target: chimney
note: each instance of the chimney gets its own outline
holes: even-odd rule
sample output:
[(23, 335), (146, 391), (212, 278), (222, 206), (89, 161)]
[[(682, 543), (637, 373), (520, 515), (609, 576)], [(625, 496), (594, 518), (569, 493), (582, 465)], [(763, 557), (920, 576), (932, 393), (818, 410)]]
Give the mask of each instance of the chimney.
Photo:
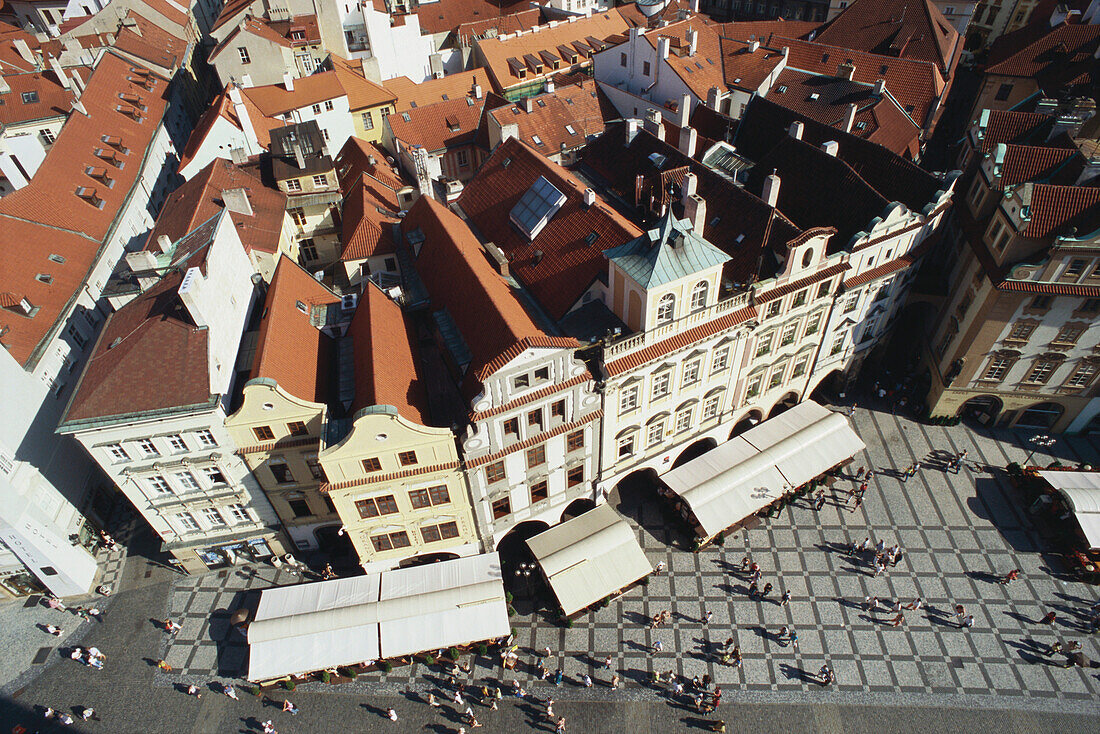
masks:
[(483, 95), (483, 90), (480, 84), (475, 83), (473, 89), (473, 95), (475, 99), (481, 99)]
[(658, 38), (657, 53), (657, 61), (659, 62), (668, 58), (669, 54), (670, 42), (668, 37), (663, 36)]
[(486, 242), (484, 248), (502, 276), (509, 277), (509, 262), (507, 256), (492, 242)]
[(626, 144), (628, 145), (633, 142), (638, 133), (640, 120), (633, 118), (628, 118), (626, 121)]
[(289, 92), (294, 91), (294, 79), (290, 72), (285, 72), (283, 76), (283, 82), (285, 89)]
[(54, 56), (48, 56), (48, 62), (62, 87), (66, 89), (70, 89), (70, 80), (60, 63)]
[(845, 132), (851, 132), (852, 128), (854, 124), (857, 111), (857, 105), (851, 102), (846, 109), (843, 124), (843, 128)]
[(234, 112), (239, 120), (246, 142), (246, 152), (250, 154), (259, 152), (260, 150), (258, 139), (247, 109), (243, 103), (243, 98), (239, 88), (235, 86), (229, 86), (229, 96), (234, 108)]
[(682, 127), (679, 136), (679, 143), (678, 147), (681, 153), (692, 159), (695, 155), (697, 143), (697, 132), (694, 128), (688, 127)]
[(849, 61), (846, 61), (838, 66), (837, 72), (837, 76), (851, 82), (855, 71), (855, 67), (853, 63)]
[(882, 79), (878, 79), (875, 83), (873, 89), (873, 94), (876, 96), (882, 96), (885, 91), (885, 81)]
[(157, 239), (157, 244), (158, 248), (162, 254), (166, 254), (170, 252), (173, 244), (171, 239), (168, 235), (160, 234)]
[(703, 232), (706, 222), (706, 204), (704, 199), (697, 194), (693, 194), (683, 200), (684, 212), (684, 218), (688, 219), (691, 223), (692, 228), (699, 237), (703, 237)]
[(645, 130), (656, 136), (659, 140), (664, 141), (664, 128), (662, 124), (662, 120), (661, 113), (657, 110), (651, 108), (646, 110), (646, 116), (644, 124)]
[(749, 44), (748, 50), (750, 54), (754, 54), (758, 51), (760, 47), (760, 43), (758, 40), (754, 40)]
[(245, 188), (234, 188), (222, 190), (222, 200), (225, 208), (231, 212), (239, 213), (248, 216), (253, 216), (253, 210)]
[(770, 207), (775, 208), (777, 205), (780, 188), (781, 180), (774, 172), (768, 175), (765, 180), (763, 190), (763, 199)]
[(688, 45), (688, 56), (694, 56), (697, 51), (698, 32), (694, 29), (689, 29), (686, 34), (686, 38)]
[(531, 97), (526, 97), (523, 101), (523, 108), (526, 113), (532, 113), (534, 109), (534, 99)]
[(689, 197), (695, 195), (697, 192), (697, 182), (698, 180), (696, 174), (689, 172), (685, 174), (684, 179), (681, 185), (681, 196), (682, 202), (686, 202)]
[(678, 114), (678, 127), (683, 128), (688, 127), (691, 108), (691, 97), (686, 94), (681, 97), (677, 110)]
[(78, 70), (74, 68), (68, 72), (76, 95), (79, 98), (83, 93), (86, 86)]
[(247, 152), (243, 148), (235, 147), (230, 150), (230, 158), (233, 164), (240, 166), (245, 164), (247, 162), (248, 156)]
[(547, 77), (545, 81), (545, 92), (549, 94), (555, 92), (555, 84), (552, 78)]
[(594, 205), (596, 200), (596, 194), (592, 188), (586, 188), (583, 195), (584, 197), (584, 206), (588, 208)]
[(700, 0), (691, 0), (690, 9), (692, 14), (698, 14), (700, 11)]
[(26, 41), (21, 38), (17, 38), (13, 42), (17, 52), (22, 59), (32, 65), (37, 66), (37, 62)]
[(157, 263), (155, 254), (147, 249), (129, 253), (125, 256), (126, 264), (137, 279), (140, 290), (144, 292), (161, 279), (156, 273)]
[(829, 156), (837, 157), (839, 148), (839, 145), (837, 141), (828, 141), (821, 144), (821, 149), (826, 152)]
[(300, 144), (296, 139), (292, 144), (295, 160), (299, 170), (304, 171), (306, 167), (303, 150)]
[(789, 127), (789, 132), (790, 136), (797, 140), (801, 140), (804, 132), (804, 124), (799, 121), (793, 121)]
[(711, 87), (708, 91), (706, 104), (708, 108), (717, 111), (719, 110), (720, 96), (721, 93), (718, 87)]

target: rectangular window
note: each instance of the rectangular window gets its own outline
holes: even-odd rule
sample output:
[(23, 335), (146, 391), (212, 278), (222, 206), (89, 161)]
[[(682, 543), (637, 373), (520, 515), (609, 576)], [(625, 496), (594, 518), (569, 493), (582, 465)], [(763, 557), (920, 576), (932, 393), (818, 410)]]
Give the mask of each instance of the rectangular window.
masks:
[(620, 53), (620, 66), (624, 68), (627, 67), (628, 62), (626, 53)]
[(106, 447), (106, 449), (112, 461), (120, 462), (123, 461), (129, 461), (130, 457), (120, 444), (111, 444)]
[(782, 307), (782, 299), (776, 299), (769, 304), (766, 311), (766, 318), (770, 318), (779, 315)]
[(728, 362), (729, 348), (727, 347), (722, 347), (715, 351), (712, 359), (711, 372), (714, 373), (720, 372), (726, 368)]
[(393, 533), (383, 534), (370, 537), (375, 551), (384, 551), (407, 547), (411, 545), (406, 531), (399, 531)]
[(580, 485), (584, 482), (584, 467), (582, 465), (571, 468), (567, 473), (567, 487), (570, 488)]
[(565, 400), (558, 400), (551, 404), (551, 410), (550, 410), (552, 422), (556, 421), (561, 422), (565, 422), (566, 412), (566, 404)]
[(686, 386), (690, 385), (698, 381), (700, 368), (700, 360), (694, 360), (684, 365), (683, 381), (682, 385)]
[(321, 112), (321, 105), (319, 104), (313, 104), (311, 108), (312, 113), (315, 115), (319, 115)]
[(654, 376), (651, 394), (651, 400), (656, 400), (669, 394), (671, 382), (671, 369)]
[(1078, 388), (1088, 386), (1095, 376), (1097, 371), (1097, 366), (1089, 363), (1082, 363), (1076, 369), (1065, 383), (1067, 387)]
[(1070, 262), (1063, 276), (1074, 277), (1079, 277), (1084, 271), (1087, 264), (1086, 260), (1078, 258), (1074, 258)]
[(1075, 344), (1086, 329), (1082, 324), (1066, 324), (1061, 328), (1053, 341), (1058, 344)]
[(421, 528), (421, 535), (424, 543), (438, 542), (442, 539), (437, 526), (425, 526)]
[(793, 343), (795, 339), (795, 335), (797, 331), (797, 323), (792, 323), (785, 326), (782, 332), (780, 340), (780, 346), (785, 346)]
[(449, 492), (446, 486), (441, 485), (425, 489), (412, 490), (409, 494), (411, 503), (414, 509), (422, 509), (436, 505), (447, 504), (450, 502)]
[(176, 515), (176, 520), (180, 527), (186, 532), (198, 531), (200, 529), (200, 525), (190, 513), (184, 512)]
[(1052, 360), (1039, 360), (1033, 366), (1024, 381), (1031, 384), (1045, 384), (1050, 378), (1056, 368), (1058, 363)]
[(378, 516), (398, 513), (398, 508), (393, 494), (355, 501), (355, 505), (359, 513), (361, 518), (365, 519)]
[(1001, 84), (998, 89), (995, 95), (995, 101), (1005, 101), (1009, 99), (1013, 89), (1013, 84)]
[(774, 333), (770, 333), (761, 336), (758, 342), (755, 356), (760, 357), (768, 354), (771, 350)]
[(567, 452), (571, 452), (583, 449), (584, 447), (584, 431), (582, 429), (571, 432), (567, 435)]
[(186, 445), (181, 435), (177, 434), (166, 437), (171, 449), (174, 453), (184, 452), (188, 450)]
[(642, 72), (644, 76), (649, 76), (651, 72), (651, 64), (647, 61), (643, 61), (643, 67)]
[(758, 374), (751, 377), (750, 378), (747, 384), (746, 394), (746, 398), (752, 398), (759, 395), (763, 378), (762, 374)]
[(793, 300), (792, 307), (798, 307), (804, 305), (806, 301), (807, 297), (807, 291), (805, 290), (797, 292)]
[(464, 168), (469, 165), (469, 161), (468, 154), (466, 150), (457, 150), (456, 153), (456, 161), (459, 166)]
[(531, 469), (535, 467), (540, 466), (546, 463), (546, 454), (544, 445), (529, 448), (526, 452), (526, 458), (527, 468)]
[(492, 514), (494, 520), (503, 518), (510, 514), (511, 514), (510, 499), (506, 497), (493, 502), (491, 506)]
[(316, 455), (306, 455), (305, 461), (310, 472), (312, 478), (319, 481), (328, 482), (327, 477)]
[(144, 457), (153, 457), (160, 456), (160, 453), (151, 439), (143, 439), (138, 441), (138, 445)]
[(215, 507), (203, 508), (204, 519), (213, 527), (218, 527), (227, 525), (226, 521), (219, 511)]
[(382, 470), (380, 460), (376, 457), (372, 457), (360, 461), (365, 472), (370, 473)]
[(704, 404), (702, 416), (702, 420), (706, 421), (714, 418), (718, 415), (721, 396), (719, 395), (708, 397)]
[(1007, 338), (1008, 340), (1022, 341), (1026, 341), (1035, 329), (1035, 325), (1030, 323), (1019, 323), (1014, 325)]
[(190, 472), (182, 472), (174, 475), (176, 482), (182, 487), (185, 492), (196, 491), (200, 489), (200, 485)]
[(262, 441), (274, 440), (274, 434), (269, 426), (256, 426), (252, 429), (257, 440)]
[[(288, 210), (295, 223), (299, 226), (303, 226), (305, 223), (305, 217), (300, 208), (296, 208)], [(287, 191), (294, 192), (299, 192), (302, 188), (301, 183), (299, 179), (287, 179), (285, 182)]]
[(638, 407), (638, 397), (639, 389), (637, 384), (624, 389), (620, 395), (620, 404), (619, 411), (620, 415), (632, 411)]
[(362, 113), (362, 124), (365, 131), (369, 131), (374, 129), (374, 124), (372, 115), (368, 112), (366, 113)]
[(675, 430), (677, 434), (689, 430), (691, 426), (693, 410), (690, 408), (685, 409), (680, 411), (676, 414)]
[(805, 373), (809, 358), (808, 356), (802, 356), (795, 361), (791, 374), (792, 378), (798, 377)]
[(281, 460), (273, 460), (268, 462), (268, 466), (276, 482), (280, 484), (287, 484), (296, 482), (293, 475), (285, 461)]
[(844, 313), (848, 313), (853, 311), (857, 308), (859, 301), (859, 295), (860, 294), (856, 293), (851, 295), (846, 299), (844, 309)]
[(206, 478), (211, 485), (220, 485), (227, 484), (227, 481), (223, 473), (220, 468), (215, 466), (216, 467), (206, 467), (202, 470)]
[(55, 136), (52, 130), (48, 128), (44, 128), (39, 130), (39, 134), (47, 145), (52, 144), (55, 140)]
[(664, 436), (664, 420), (659, 420), (649, 425), (647, 432), (647, 446), (653, 446), (661, 442)]
[(804, 336), (809, 336), (816, 333), (819, 329), (822, 316), (820, 312), (811, 315), (807, 320)]
[(529, 428), (541, 430), (543, 423), (543, 416), (541, 408), (528, 412), (526, 421)]
[(620, 459), (633, 455), (634, 449), (635, 435), (632, 433), (619, 439), (617, 443), (617, 454)]
[(234, 523), (250, 522), (252, 519), (246, 507), (241, 504), (228, 505), (227, 509)]
[(519, 375), (513, 378), (513, 384), (516, 389), (524, 389), (530, 386), (530, 377), (526, 374), (522, 374), (524, 375)]
[(536, 383), (539, 383), (548, 381), (550, 377), (549, 367), (542, 367), (534, 370), (534, 379)]
[(487, 482), (491, 484), (501, 481), (505, 479), (505, 467), (503, 461), (497, 461), (486, 466), (486, 474)]
[(510, 437), (518, 438), (519, 434), (519, 419), (514, 417), (505, 420), (503, 423), (503, 431), (506, 438)]
[(821, 298), (830, 295), (830, 281), (825, 281), (819, 285), (817, 293), (816, 298)]
[(548, 498), (548, 483), (545, 479), (540, 481), (536, 482), (530, 486), (530, 497), (531, 505)]
[(399, 461), (402, 466), (412, 466), (417, 464), (418, 462), (417, 456), (415, 451), (405, 451), (398, 454)]
[(291, 436), (297, 437), (308, 436), (309, 432), (305, 423), (301, 421), (295, 421), (287, 424), (288, 430)]
[(459, 533), (457, 523), (453, 521), (445, 523), (438, 526), (443, 539), (449, 539), (458, 537)]
[(250, 56), (247, 48), (243, 47), (238, 47), (239, 56), (241, 64), (250, 64)]
[(196, 432), (196, 436), (203, 448), (217, 447), (217, 443), (211, 431), (206, 429), (203, 429)]
[(334, 104), (332, 100), (328, 100), (324, 102), (324, 107), (326, 111), (333, 111), (334, 109)]
[[(305, 227), (307, 221), (303, 209), (299, 207), (295, 207), (287, 210), (294, 224), (299, 227)], [(288, 190), (300, 190), (300, 183), (296, 180), (291, 180), (288, 184)], [(297, 188), (291, 188), (290, 183), (296, 184)]]
[(994, 357), (990, 362), (984, 374), (982, 379), (989, 380), (999, 381), (1003, 379), (1011, 365), (1011, 360), (1003, 357)]
[(148, 478), (147, 481), (151, 489), (158, 494), (167, 494), (171, 493), (171, 489), (168, 483), (164, 477), (159, 475), (155, 475)]
[(87, 339), (80, 333), (75, 324), (73, 324), (68, 327), (67, 333), (78, 348), (82, 349), (87, 343)]
[(327, 186), (328, 182), (327, 176), (322, 174), (312, 176), (312, 180), (315, 187), (322, 187)]
[(292, 499), (288, 500), (288, 504), (295, 518), (309, 517), (313, 514), (306, 500), (298, 498), (300, 499)]

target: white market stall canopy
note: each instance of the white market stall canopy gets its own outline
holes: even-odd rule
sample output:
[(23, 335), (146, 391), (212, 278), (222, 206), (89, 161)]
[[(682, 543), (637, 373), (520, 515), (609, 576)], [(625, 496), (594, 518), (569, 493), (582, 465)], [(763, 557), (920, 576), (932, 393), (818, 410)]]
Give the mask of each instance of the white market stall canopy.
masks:
[(844, 415), (831, 411), (812, 401), (805, 401), (663, 475), (662, 481), (688, 504), (708, 537), (712, 536), (764, 508), (790, 490), (802, 485), (866, 448)]
[(254, 682), (363, 662), (402, 656), (509, 635), (510, 628), (498, 554), (492, 553), (350, 578), (263, 590), (254, 620), (248, 628), (249, 658), (248, 679)]
[(1091, 549), (1100, 549), (1100, 472), (1054, 471), (1040, 471), (1039, 476), (1064, 497), (1072, 510)]
[(566, 615), (570, 615), (651, 573), (653, 569), (643, 552), (630, 525), (621, 518), (610, 505), (604, 504), (526, 540), (527, 544), (542, 568)]

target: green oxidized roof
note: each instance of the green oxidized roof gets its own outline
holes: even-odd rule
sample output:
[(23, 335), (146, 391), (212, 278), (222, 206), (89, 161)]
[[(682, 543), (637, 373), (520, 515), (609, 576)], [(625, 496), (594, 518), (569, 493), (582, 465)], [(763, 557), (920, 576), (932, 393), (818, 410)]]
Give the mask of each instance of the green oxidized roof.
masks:
[(614, 248), (605, 251), (605, 256), (644, 288), (657, 287), (725, 263), (730, 257), (694, 232), (688, 220), (678, 220), (670, 212), (658, 221), (654, 227), (636, 239)]

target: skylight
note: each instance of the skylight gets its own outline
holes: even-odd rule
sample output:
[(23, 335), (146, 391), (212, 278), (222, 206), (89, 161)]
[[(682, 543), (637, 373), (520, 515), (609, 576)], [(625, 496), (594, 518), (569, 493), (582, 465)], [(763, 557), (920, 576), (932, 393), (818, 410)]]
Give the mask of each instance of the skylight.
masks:
[(541, 146), (543, 145), (543, 141), (541, 140), (540, 136), (536, 135), (532, 135), (532, 139), (536, 146)]
[(577, 135), (576, 131), (572, 126), (567, 124), (565, 127), (567, 132), (571, 135)]
[(540, 176), (538, 180), (525, 192), (510, 213), (510, 221), (532, 242), (564, 203), (566, 199), (565, 195), (556, 188), (544, 177)]

